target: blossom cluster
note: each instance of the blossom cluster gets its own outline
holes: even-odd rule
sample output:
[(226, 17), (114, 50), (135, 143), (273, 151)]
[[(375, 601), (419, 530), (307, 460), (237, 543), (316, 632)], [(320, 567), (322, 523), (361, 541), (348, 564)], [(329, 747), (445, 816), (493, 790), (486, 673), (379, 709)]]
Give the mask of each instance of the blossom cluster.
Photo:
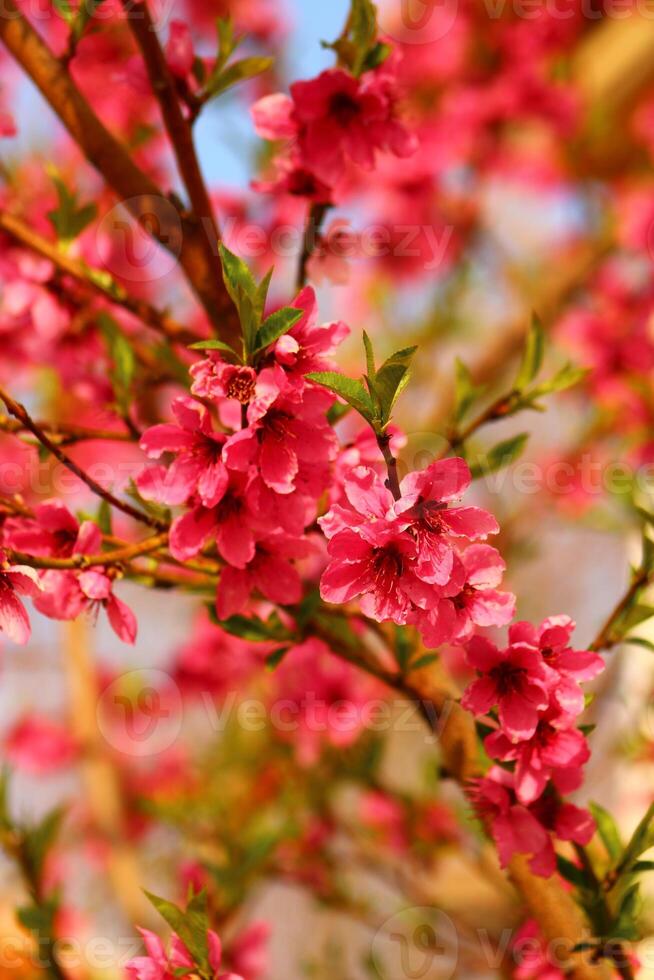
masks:
[[(37, 610), (48, 617), (57, 620), (73, 620), (86, 612), (97, 616), (101, 608), (105, 610), (114, 632), (126, 643), (134, 644), (137, 632), (136, 618), (130, 608), (114, 594), (113, 587), (118, 573), (115, 568), (102, 566), (74, 569), (37, 571), (28, 567), (10, 566), (0, 574), (3, 583), (0, 592), (0, 627), (16, 642), (25, 644), (30, 637), (29, 619), (16, 594), (23, 594), (31, 597)], [(85, 556), (98, 556), (102, 550), (102, 534), (97, 524), (90, 520), (79, 521), (60, 500), (52, 499), (38, 504), (32, 517), (17, 516), (6, 519), (2, 526), (0, 539), (5, 546), (38, 558), (70, 559)]]
[(386, 151), (401, 159), (410, 156), (417, 148), (416, 136), (403, 123), (399, 114), (398, 55), (394, 52), (380, 65), (357, 77), (340, 67), (326, 70), (314, 79), (293, 83), (290, 97), (279, 93), (263, 97), (253, 106), (252, 113), (257, 133), (263, 138), (282, 142), (282, 149), (274, 161), (276, 173), (272, 180), (254, 185), (260, 190), (294, 195), (322, 204), (333, 203), (352, 163), (366, 171), (373, 170), (377, 151)]
[(510, 626), (508, 648), (501, 650), (482, 635), (473, 637), (467, 646), (467, 661), (480, 675), (465, 691), (461, 704), (478, 717), (490, 715), (498, 726), (483, 742), (488, 755), (499, 762), (471, 790), (477, 811), (488, 823), (505, 866), (516, 852), (531, 854), (531, 870), (546, 877), (554, 873), (556, 865), (551, 836), (586, 845), (594, 834), (595, 824), (589, 813), (560, 798), (579, 788), (583, 779), (582, 768), (591, 755), (585, 736), (576, 723), (586, 704), (581, 682), (596, 678), (605, 666), (601, 657), (592, 651), (575, 650), (569, 645), (575, 624), (566, 615), (547, 619), (537, 628), (523, 621)]
[[(171, 980), (197, 971), (195, 962), (186, 945), (174, 932), (171, 937), (169, 953), (167, 952), (160, 937), (149, 930), (139, 929), (146, 949), (146, 955), (132, 958), (126, 965), (125, 970), (130, 980)], [(208, 960), (214, 980), (244, 980), (234, 972), (221, 972), (223, 953), (221, 940), (213, 930), (209, 930), (207, 934)]]
[(512, 593), (497, 591), (506, 565), (497, 550), (483, 541), (500, 530), (494, 516), (477, 507), (451, 506), (459, 502), (472, 482), (469, 467), (462, 458), (435, 461), (425, 470), (408, 474), (400, 484), (400, 497), (396, 501), (380, 476), (371, 467), (355, 466), (343, 475), (343, 496), (319, 522), (329, 542), (330, 562), (321, 579), (321, 596), (328, 602), (343, 604), (359, 596), (361, 608), (371, 619), (418, 626), (427, 647), (437, 647), (449, 642), (461, 642), (470, 637), (477, 627), (505, 626), (514, 616), (515, 600)]
[[(301, 600), (302, 584), (293, 559), (306, 558), (313, 549), (305, 530), (316, 520), (318, 501), (329, 484), (331, 463), (337, 455), (337, 438), (326, 417), (334, 396), (306, 379), (307, 373), (329, 367), (329, 356), (349, 330), (342, 322), (318, 324), (315, 294), (309, 287), (301, 292), (294, 305), (303, 315), (291, 330), (265, 350), (256, 367), (230, 363), (215, 351), (192, 366), (192, 396), (178, 395), (172, 406), (175, 421), (151, 427), (143, 435), (140, 446), (155, 461), (167, 452), (176, 458), (170, 466), (156, 465), (141, 472), (136, 482), (143, 499), (170, 506), (183, 506), (185, 511), (172, 522), (169, 548), (176, 559), (186, 562), (213, 541), (224, 564), (218, 589), (217, 608), (221, 620), (243, 611), (255, 590), (274, 603), (291, 605)], [(213, 407), (222, 428), (217, 428), (207, 404)]]

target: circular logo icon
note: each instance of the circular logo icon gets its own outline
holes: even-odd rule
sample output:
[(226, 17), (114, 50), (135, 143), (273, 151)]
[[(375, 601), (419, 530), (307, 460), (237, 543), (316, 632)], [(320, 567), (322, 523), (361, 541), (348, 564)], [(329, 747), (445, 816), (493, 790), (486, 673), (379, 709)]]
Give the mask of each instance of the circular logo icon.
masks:
[(457, 966), (459, 944), (457, 930), (451, 919), (442, 911), (428, 906), (404, 909), (386, 921), (375, 935), (371, 950), (373, 966), (381, 980), (425, 980), (429, 979), (448, 980), (453, 977)]
[(454, 25), (458, 14), (458, 0), (400, 0), (399, 4), (390, 2), (383, 4), (379, 12), (378, 18), (381, 31), (394, 40), (406, 45), (425, 44), (433, 43), (446, 37)]
[(98, 727), (105, 740), (114, 750), (133, 757), (149, 757), (162, 753), (174, 743), (180, 734), (183, 718), (183, 706), (180, 691), (167, 673), (153, 669), (144, 671), (135, 670), (119, 676), (103, 691), (99, 700), (97, 713)]
[(101, 219), (96, 234), (97, 251), (106, 270), (128, 282), (152, 282), (167, 276), (176, 268), (181, 250), (183, 232), (180, 216), (173, 204), (165, 197), (142, 196), (129, 199), (116, 205)]

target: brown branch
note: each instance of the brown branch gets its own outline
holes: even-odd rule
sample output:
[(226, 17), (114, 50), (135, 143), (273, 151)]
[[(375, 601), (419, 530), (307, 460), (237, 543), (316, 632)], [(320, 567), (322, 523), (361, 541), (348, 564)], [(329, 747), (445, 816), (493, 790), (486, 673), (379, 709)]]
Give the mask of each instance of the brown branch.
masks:
[(5, 404), (9, 413), (34, 435), (40, 444), (52, 454), (55, 458), (72, 472), (96, 494), (112, 506), (138, 521), (158, 530), (163, 530), (167, 527), (164, 522), (138, 509), (114, 496), (110, 491), (104, 488), (58, 446), (48, 436), (31, 418), (24, 406), (17, 402), (0, 387), (0, 398)]
[(141, 556), (150, 554), (166, 546), (168, 539), (168, 533), (162, 533), (140, 542), (96, 555), (75, 554), (69, 558), (59, 558), (47, 556), (37, 556), (25, 553), (9, 548), (3, 549), (8, 560), (42, 570), (82, 570), (87, 568), (123, 564)]
[(148, 232), (179, 260), (188, 280), (202, 303), (211, 321), (227, 342), (233, 342), (237, 337), (231, 302), (220, 277), (216, 277), (214, 263), (208, 263), (204, 234), (201, 228), (175, 207), (151, 178), (135, 164), (126, 148), (105, 127), (77, 87), (66, 69), (18, 9), (15, 0), (4, 0), (0, 10), (0, 39), (41, 92), (88, 160), (98, 171)]
[[(98, 440), (122, 442), (134, 442), (134, 437), (131, 433), (89, 428), (68, 423), (46, 422), (36, 422), (35, 424), (53, 440), (58, 440), (63, 443)], [(23, 423), (19, 421), (0, 414), (0, 431), (11, 434), (19, 434), (24, 431), (28, 431)]]
[[(163, 119), (193, 211), (193, 218), (200, 229), (206, 260), (218, 280), (222, 282), (222, 272), (218, 254), (219, 232), (213, 209), (199, 163), (196, 151), (190, 122), (185, 117), (180, 104), (177, 87), (168, 67), (165, 55), (159, 42), (156, 30), (146, 3), (141, 0), (123, 0), (127, 20), (142, 55), (152, 89), (159, 106)], [(230, 303), (230, 310), (235, 312)]]
[(172, 342), (188, 344), (198, 340), (198, 336), (184, 327), (165, 313), (155, 308), (145, 301), (131, 295), (118, 283), (107, 284), (103, 278), (103, 273), (93, 269), (65, 252), (52, 242), (37, 233), (19, 218), (6, 212), (0, 212), (0, 229), (21, 244), (52, 262), (60, 271), (70, 276), (111, 303), (121, 306), (151, 328), (163, 334)]

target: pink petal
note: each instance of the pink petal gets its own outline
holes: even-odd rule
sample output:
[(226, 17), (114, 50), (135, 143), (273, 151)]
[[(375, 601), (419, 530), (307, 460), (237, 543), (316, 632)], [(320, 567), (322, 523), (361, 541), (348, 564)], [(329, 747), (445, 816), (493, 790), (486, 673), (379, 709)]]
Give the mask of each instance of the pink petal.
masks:
[(106, 609), (109, 621), (116, 635), (124, 642), (131, 645), (135, 643), (138, 629), (136, 617), (130, 608), (121, 600), (112, 594), (106, 602)]
[(359, 562), (343, 563), (339, 561), (333, 561), (323, 573), (320, 583), (320, 594), (325, 601), (340, 605), (359, 595), (369, 587), (370, 581), (368, 562)]
[(89, 599), (93, 601), (101, 601), (106, 599), (110, 596), (112, 587), (111, 582), (106, 574), (97, 570), (91, 569), (80, 574), (78, 579), (80, 587), (84, 595)]
[(485, 539), (489, 534), (497, 534), (499, 530), (499, 524), (491, 514), (479, 508), (473, 507), (446, 509), (440, 515), (443, 522), (449, 529), (450, 533), (456, 536), (472, 539)]
[(501, 727), (513, 741), (525, 741), (533, 736), (538, 724), (538, 714), (533, 705), (517, 694), (510, 693), (499, 700), (499, 712)]
[(294, 489), (294, 481), (298, 471), (298, 462), (296, 454), (291, 446), (284, 440), (273, 437), (267, 434), (264, 438), (261, 446), (260, 467), (261, 475), (266, 485), (276, 492), (283, 495), (292, 493)]
[(245, 524), (241, 515), (232, 515), (217, 525), (216, 532), (216, 541), (219, 552), (226, 562), (237, 568), (245, 568), (254, 557), (255, 553), (255, 542), (252, 532)]
[(250, 576), (248, 572), (229, 566), (223, 569), (218, 587), (216, 604), (218, 619), (224, 620), (243, 611), (250, 597)]
[(185, 561), (194, 556), (201, 550), (207, 540), (216, 528), (216, 518), (215, 511), (200, 507), (177, 518), (173, 523), (170, 534), (170, 549), (173, 556), (180, 561)]
[(171, 452), (176, 453), (189, 448), (193, 443), (193, 435), (172, 423), (165, 423), (151, 427), (142, 434), (140, 441), (140, 448), (151, 458), (157, 459), (165, 452)]
[(12, 641), (20, 645), (24, 645), (30, 640), (31, 630), (28, 615), (23, 605), (12, 589), (0, 586), (0, 632), (4, 632)]
[(236, 433), (228, 439), (223, 448), (222, 458), (229, 469), (245, 473), (256, 460), (258, 445), (256, 432), (249, 427)]
[(258, 561), (255, 576), (256, 583), (260, 592), (271, 601), (283, 605), (291, 605), (299, 602), (302, 596), (302, 586), (299, 574), (296, 568), (289, 562), (272, 555)]

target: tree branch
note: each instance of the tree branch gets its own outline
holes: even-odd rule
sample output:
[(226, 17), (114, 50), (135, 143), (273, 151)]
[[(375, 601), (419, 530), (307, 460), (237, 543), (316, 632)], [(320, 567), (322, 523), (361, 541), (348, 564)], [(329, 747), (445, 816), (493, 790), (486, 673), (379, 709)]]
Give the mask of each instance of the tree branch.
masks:
[(55, 458), (72, 472), (96, 494), (112, 506), (138, 521), (158, 530), (166, 529), (165, 522), (151, 516), (114, 496), (111, 492), (103, 487), (84, 470), (56, 444), (46, 434), (31, 418), (24, 406), (17, 402), (0, 386), (0, 398), (5, 404), (9, 413), (34, 435), (40, 444), (44, 446)]
[(171, 74), (147, 5), (141, 0), (122, 0), (127, 20), (142, 55), (153, 92), (158, 103), (169, 138), (177, 161), (177, 165), (190, 199), (194, 219), (200, 230), (207, 263), (212, 269), (217, 280), (222, 282), (222, 272), (218, 254), (219, 232), (213, 209), (199, 163), (194, 143), (191, 125), (184, 115), (180, 105), (177, 88)]
[(0, 229), (9, 235), (16, 241), (52, 262), (60, 271), (70, 276), (108, 301), (122, 307), (149, 327), (163, 334), (172, 342), (183, 344), (189, 344), (199, 339), (197, 335), (184, 327), (165, 313), (152, 306), (144, 300), (131, 296), (122, 286), (112, 281), (109, 286), (102, 278), (102, 273), (90, 267), (61, 250), (56, 243), (51, 242), (31, 229), (25, 222), (13, 215), (0, 211)]
[(77, 87), (66, 69), (18, 9), (15, 0), (4, 0), (0, 10), (0, 39), (36, 85), (89, 161), (98, 171), (148, 232), (179, 260), (188, 280), (202, 303), (211, 321), (226, 342), (233, 342), (238, 337), (232, 304), (221, 279), (215, 275), (214, 264), (208, 262), (204, 237), (200, 227), (177, 210), (152, 179), (135, 164), (126, 148), (108, 131)]

